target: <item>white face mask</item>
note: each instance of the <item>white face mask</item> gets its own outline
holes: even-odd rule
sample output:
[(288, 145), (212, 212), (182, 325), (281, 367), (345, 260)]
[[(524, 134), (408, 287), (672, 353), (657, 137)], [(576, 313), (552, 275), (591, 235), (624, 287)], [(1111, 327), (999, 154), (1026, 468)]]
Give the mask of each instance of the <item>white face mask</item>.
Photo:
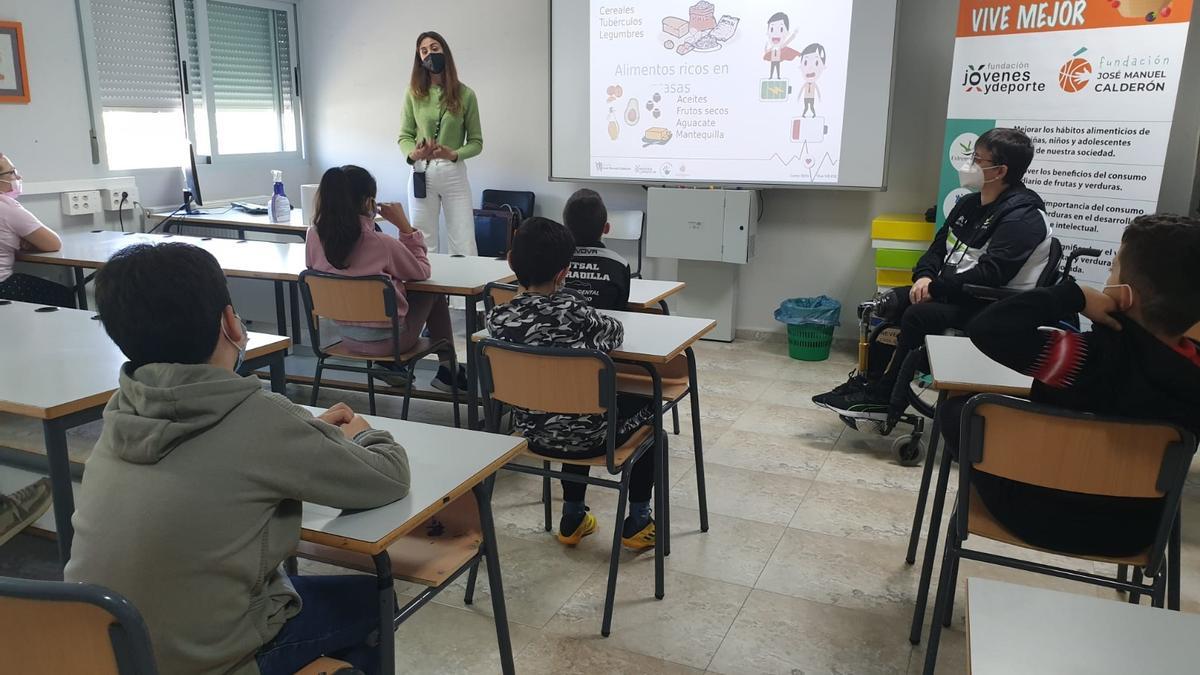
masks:
[(959, 171), (960, 183), (961, 187), (977, 190), (981, 190), (986, 184), (1001, 179), (998, 177), (991, 179), (986, 179), (986, 171), (989, 170), (999, 168), (999, 166), (995, 166), (983, 168), (976, 164), (971, 164), (968, 168)]
[(9, 185), (9, 189), (2, 193), (14, 198), (15, 198), (21, 195), (23, 190), (22, 179), (12, 179), (8, 181)]

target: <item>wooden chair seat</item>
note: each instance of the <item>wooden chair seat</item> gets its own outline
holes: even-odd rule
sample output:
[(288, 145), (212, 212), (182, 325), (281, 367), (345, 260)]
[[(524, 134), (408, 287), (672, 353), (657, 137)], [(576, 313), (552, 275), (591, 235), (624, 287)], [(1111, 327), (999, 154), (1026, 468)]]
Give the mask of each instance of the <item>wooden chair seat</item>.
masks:
[[(658, 368), (661, 378), (663, 399), (672, 401), (677, 400), (687, 393), (690, 384), (686, 356), (680, 355), (664, 366)], [(653, 385), (651, 376), (644, 368), (634, 364), (624, 363), (616, 363), (617, 374), (616, 378), (618, 391), (652, 398), (653, 392)]]
[[(616, 466), (621, 467), (638, 448), (652, 439), (653, 429), (648, 426), (643, 426), (633, 433), (631, 437), (623, 444), (617, 447), (614, 456)], [(606, 456), (602, 454), (596, 457), (582, 458), (575, 460), (565, 460), (561, 458), (542, 455), (532, 450), (527, 446), (523, 454), (546, 460), (576, 465), (597, 466), (606, 466)]]
[[(419, 526), (390, 545), (387, 550), (391, 560), (393, 577), (429, 587), (439, 587), (478, 553), (482, 540), (482, 534), (477, 503), (473, 493), (469, 492), (460, 496)], [(375, 573), (374, 563), (369, 555), (303, 541), (297, 546), (297, 555), (304, 558), (364, 572)]]
[[(364, 361), (387, 362), (397, 362), (396, 358), (392, 355), (380, 356), (374, 356), (364, 355), (352, 352), (340, 341), (322, 348), (325, 353), (332, 357)], [(428, 338), (419, 338), (413, 348), (401, 355), (399, 361), (404, 362), (412, 360), (430, 352), (432, 347), (432, 341)]]
[(342, 669), (353, 668), (353, 665), (347, 662), (328, 657), (322, 657), (306, 666), (294, 675), (332, 675)]
[(968, 531), (972, 534), (1024, 548), (1057, 555), (1064, 555), (1075, 558), (1115, 564), (1123, 564), (1139, 567), (1148, 566), (1150, 553), (1149, 549), (1142, 553), (1132, 557), (1115, 557), (1083, 555), (1063, 552), (1039, 547), (1026, 542), (998, 522), (979, 496), (977, 490), (971, 490), (968, 517)]

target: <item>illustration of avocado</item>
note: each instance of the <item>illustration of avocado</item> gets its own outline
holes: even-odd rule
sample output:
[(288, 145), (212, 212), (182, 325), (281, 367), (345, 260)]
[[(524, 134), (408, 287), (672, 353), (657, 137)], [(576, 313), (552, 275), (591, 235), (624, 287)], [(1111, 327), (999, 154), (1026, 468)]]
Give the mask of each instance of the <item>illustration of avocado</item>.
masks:
[(630, 98), (624, 115), (626, 124), (630, 126), (634, 126), (640, 121), (640, 112), (637, 99), (635, 98)]

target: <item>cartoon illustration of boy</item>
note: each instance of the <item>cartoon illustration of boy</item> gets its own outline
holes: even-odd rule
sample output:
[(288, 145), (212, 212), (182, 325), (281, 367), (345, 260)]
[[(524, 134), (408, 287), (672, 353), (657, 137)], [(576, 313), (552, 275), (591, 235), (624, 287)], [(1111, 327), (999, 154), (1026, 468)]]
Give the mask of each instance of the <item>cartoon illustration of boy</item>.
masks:
[(768, 19), (767, 38), (763, 59), (770, 61), (770, 71), (769, 78), (781, 79), (780, 69), (781, 61), (796, 59), (800, 54), (787, 46), (795, 37), (795, 31), (789, 32), (790, 27), (788, 15), (782, 12), (777, 12)]
[(822, 44), (812, 43), (805, 47), (800, 53), (800, 65), (803, 77), (800, 95), (804, 103), (804, 109), (800, 117), (816, 117), (815, 102), (821, 99), (820, 91), (817, 81), (826, 69), (826, 51)]

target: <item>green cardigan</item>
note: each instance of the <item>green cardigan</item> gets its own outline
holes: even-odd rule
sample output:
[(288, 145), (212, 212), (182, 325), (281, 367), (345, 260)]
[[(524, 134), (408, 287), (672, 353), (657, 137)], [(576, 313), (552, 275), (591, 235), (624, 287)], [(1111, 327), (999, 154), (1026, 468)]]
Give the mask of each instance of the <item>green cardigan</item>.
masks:
[[(483, 143), (479, 111), (475, 93), (468, 87), (460, 82), (460, 113), (456, 114), (446, 111), (436, 141), (456, 151), (461, 161), (481, 154)], [(405, 98), (403, 117), (398, 143), (406, 158), (411, 154), (421, 140), (432, 137), (443, 113), (441, 85), (432, 85), (426, 98), (416, 98), (410, 89)]]

